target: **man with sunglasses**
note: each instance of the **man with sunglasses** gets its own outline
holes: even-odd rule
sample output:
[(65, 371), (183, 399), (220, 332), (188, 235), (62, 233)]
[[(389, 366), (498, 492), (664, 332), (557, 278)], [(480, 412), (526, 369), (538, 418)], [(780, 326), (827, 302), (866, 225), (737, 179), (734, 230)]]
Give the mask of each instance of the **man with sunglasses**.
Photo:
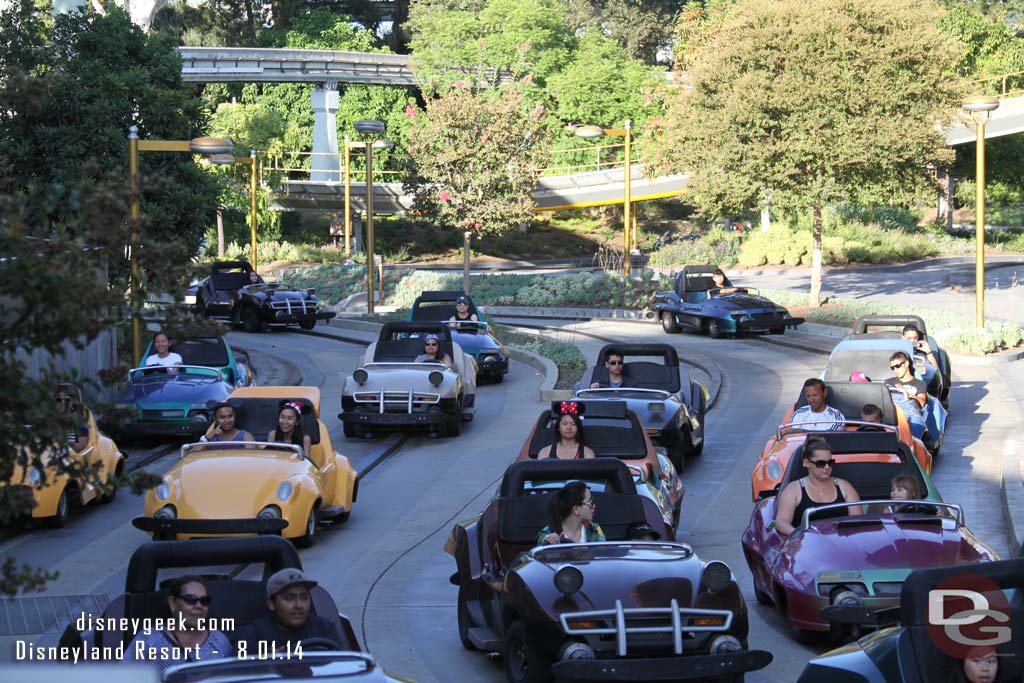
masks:
[(592, 383), (589, 388), (623, 388), (627, 386), (627, 382), (623, 374), (624, 364), (624, 355), (620, 352), (613, 350), (606, 354), (605, 366), (608, 371), (608, 379)]
[(886, 385), (900, 389), (908, 399), (907, 403), (913, 401), (916, 405), (918, 414), (922, 414), (927, 401), (927, 388), (924, 382), (914, 375), (914, 366), (909, 356), (904, 351), (897, 351), (890, 356), (890, 368), (895, 375), (885, 380)]
[(345, 641), (335, 623), (326, 617), (310, 613), (312, 601), (310, 589), (319, 585), (298, 569), (290, 568), (278, 571), (267, 580), (266, 603), (270, 613), (252, 623), (244, 625), (236, 631), (235, 640), (239, 656), (254, 656), (260, 653), (285, 652), (296, 653), (296, 647), (301, 641), (316, 638), (324, 638), (337, 644), (340, 649), (344, 649)]
[[(859, 494), (849, 481), (832, 476), (836, 464), (830, 445), (821, 437), (809, 437), (803, 448), (803, 464), (807, 472), (806, 476), (789, 483), (778, 497), (774, 528), (782, 536), (789, 536), (802, 522), (805, 511), (823, 505), (846, 502), (852, 503), (860, 501)], [(864, 514), (861, 505), (851, 505), (846, 508), (837, 508), (822, 513), (814, 519)]]

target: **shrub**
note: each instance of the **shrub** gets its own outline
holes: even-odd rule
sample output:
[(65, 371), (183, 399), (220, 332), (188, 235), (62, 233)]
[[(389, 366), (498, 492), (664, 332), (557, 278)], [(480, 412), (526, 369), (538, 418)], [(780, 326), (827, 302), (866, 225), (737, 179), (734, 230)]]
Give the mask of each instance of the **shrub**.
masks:
[(678, 241), (649, 254), (649, 264), (656, 266), (682, 266), (688, 264), (718, 264), (729, 265), (737, 262), (741, 238), (739, 233), (715, 227), (711, 229), (708, 233), (693, 241)]
[(564, 389), (572, 389), (581, 378), (586, 366), (586, 361), (579, 349), (575, 344), (556, 340), (543, 335), (535, 335), (517, 332), (508, 327), (500, 325), (494, 325), (495, 335), (507, 345), (532, 351), (550, 359), (559, 368), (559, 376), (555, 388)]
[[(935, 240), (926, 232), (910, 232), (900, 229), (889, 230), (876, 225), (850, 223), (825, 228), (823, 235), (823, 264), (832, 264), (900, 262), (921, 259), (939, 253)], [(790, 266), (811, 265), (812, 238), (810, 229), (802, 228), (793, 231), (787, 224), (778, 223), (768, 232), (755, 232), (745, 239), (739, 252), (738, 261), (742, 267), (755, 267), (763, 265), (786, 265)]]

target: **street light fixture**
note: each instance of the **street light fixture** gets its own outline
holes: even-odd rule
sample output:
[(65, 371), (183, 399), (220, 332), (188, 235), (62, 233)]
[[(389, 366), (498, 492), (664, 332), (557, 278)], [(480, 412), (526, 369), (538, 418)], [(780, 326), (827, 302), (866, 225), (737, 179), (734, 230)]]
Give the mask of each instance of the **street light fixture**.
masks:
[(140, 217), (139, 182), (139, 153), (144, 151), (163, 152), (189, 152), (208, 156), (232, 153), (234, 145), (230, 139), (206, 137), (183, 141), (139, 140), (138, 127), (133, 125), (129, 129), (128, 137), (130, 197), (130, 215), (132, 222), (129, 244), (130, 276), (130, 298), (132, 313), (132, 352), (134, 365), (138, 366), (141, 361), (141, 342), (142, 330), (140, 285), (141, 275), (137, 255), (139, 237), (138, 232), (138, 221)]
[(257, 176), (258, 166), (256, 162), (256, 150), (251, 148), (249, 157), (236, 157), (229, 153), (223, 154), (213, 154), (209, 156), (209, 163), (219, 165), (226, 165), (241, 164), (250, 166), (250, 201), (251, 253), (251, 265), (255, 271), (258, 265), (257, 252)]
[(628, 279), (631, 275), (631, 235), (630, 231), (632, 210), (631, 201), (631, 121), (627, 120), (623, 129), (605, 129), (601, 127), (592, 125), (584, 125), (574, 128), (575, 135), (582, 138), (589, 139), (605, 136), (615, 136), (624, 137), (625, 142), (624, 149), (625, 156), (624, 179), (624, 206), (623, 210), (624, 230), (623, 242), (624, 246), (624, 276)]
[[(375, 143), (368, 141), (364, 143), (366, 155), (366, 210), (367, 214), (366, 231), (367, 296), (368, 313), (374, 313), (374, 292), (375, 294), (373, 211), (373, 187), (372, 154)], [(355, 122), (354, 127), (359, 134), (379, 136), (384, 133), (386, 127), (382, 121), (376, 120), (363, 119)]]
[(999, 107), (999, 98), (992, 96), (972, 96), (963, 100), (962, 107), (971, 117), (975, 124), (976, 132), (976, 328), (980, 330), (985, 328), (984, 311), (984, 257), (985, 231), (984, 210), (985, 160), (985, 127), (991, 117), (991, 112)]

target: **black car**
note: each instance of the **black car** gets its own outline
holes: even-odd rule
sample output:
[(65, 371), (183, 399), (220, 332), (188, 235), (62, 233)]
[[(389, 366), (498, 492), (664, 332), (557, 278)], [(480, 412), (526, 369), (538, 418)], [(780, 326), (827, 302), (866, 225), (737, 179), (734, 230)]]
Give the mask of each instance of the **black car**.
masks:
[[(961, 662), (969, 648), (950, 638), (971, 639), (979, 646), (993, 647), (998, 655), (999, 681), (1019, 681), (1024, 673), (1024, 610), (1021, 599), (1024, 586), (1024, 558), (967, 566), (942, 567), (913, 571), (903, 583), (899, 607), (891, 611), (892, 617), (898, 615), (898, 625), (875, 632), (852, 644), (811, 659), (797, 683), (928, 683), (953, 679), (950, 674)], [(865, 616), (883, 620), (886, 614), (862, 615), (850, 614), (851, 622)]]
[(236, 325), (241, 325), (248, 332), (260, 331), (267, 325), (298, 325), (303, 329), (311, 331), (319, 320), (329, 320), (337, 315), (333, 312), (320, 310), (319, 303), (314, 289), (296, 290), (282, 283), (264, 281), (247, 261), (225, 261), (213, 263), (211, 273), (204, 281), (190, 288), (186, 301), (198, 313)]

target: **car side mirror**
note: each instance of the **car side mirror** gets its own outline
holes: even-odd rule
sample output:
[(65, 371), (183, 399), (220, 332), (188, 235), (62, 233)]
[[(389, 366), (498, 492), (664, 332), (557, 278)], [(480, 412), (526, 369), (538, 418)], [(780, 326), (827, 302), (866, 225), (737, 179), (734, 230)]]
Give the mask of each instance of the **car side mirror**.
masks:
[(235, 384), (235, 379), (233, 371), (229, 369), (224, 371), (224, 378), (227, 383), (231, 384)]

